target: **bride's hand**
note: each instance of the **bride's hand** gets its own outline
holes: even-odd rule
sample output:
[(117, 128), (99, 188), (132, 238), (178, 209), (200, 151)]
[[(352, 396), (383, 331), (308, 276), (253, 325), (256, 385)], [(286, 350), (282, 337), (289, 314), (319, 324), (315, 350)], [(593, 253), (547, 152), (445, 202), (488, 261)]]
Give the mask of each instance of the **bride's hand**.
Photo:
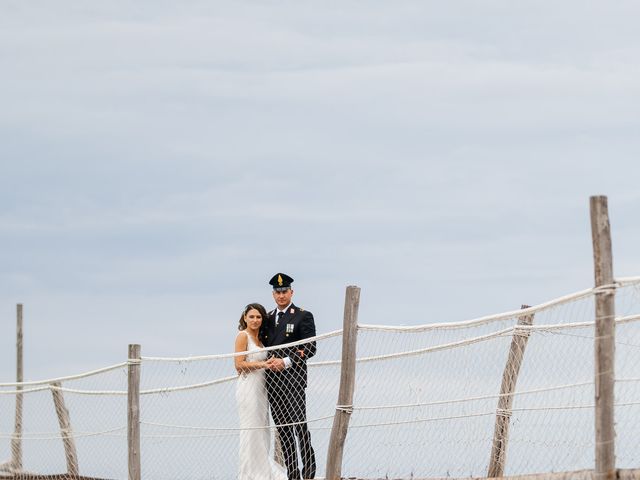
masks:
[(283, 359), (281, 358), (272, 358), (268, 361), (270, 362), (269, 367), (270, 370), (275, 371), (281, 371), (285, 369), (285, 364)]

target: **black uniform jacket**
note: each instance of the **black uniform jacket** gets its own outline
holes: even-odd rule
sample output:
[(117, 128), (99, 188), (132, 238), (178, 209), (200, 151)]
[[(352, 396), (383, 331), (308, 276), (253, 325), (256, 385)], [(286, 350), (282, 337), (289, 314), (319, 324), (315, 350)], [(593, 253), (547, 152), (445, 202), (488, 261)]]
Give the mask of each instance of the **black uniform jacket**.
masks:
[[(282, 345), (316, 336), (314, 319), (312, 313), (291, 304), (276, 327), (275, 322), (277, 309), (269, 312), (265, 341), (266, 346)], [(289, 357), (292, 363), (291, 367), (280, 372), (271, 372), (275, 375), (267, 375), (267, 381), (287, 382), (293, 388), (307, 388), (307, 369), (306, 360), (316, 354), (316, 341), (271, 351), (271, 356), (279, 358)], [(303, 351), (305, 355), (300, 355), (299, 350)]]

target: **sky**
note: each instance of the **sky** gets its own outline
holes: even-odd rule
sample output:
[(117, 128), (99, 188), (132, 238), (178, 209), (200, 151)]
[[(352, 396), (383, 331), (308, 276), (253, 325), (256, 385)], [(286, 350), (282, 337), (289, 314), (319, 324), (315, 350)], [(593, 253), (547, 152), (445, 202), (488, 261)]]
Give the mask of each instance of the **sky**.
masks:
[(640, 62), (639, 4), (635, 2), (461, 1), (220, 1), (58, 2), (3, 0), (0, 11), (0, 382), (15, 379), (15, 304), (25, 304), (25, 379), (33, 380), (77, 373), (126, 360), (128, 343), (141, 343), (143, 356), (178, 356), (231, 352), (242, 307), (254, 301), (273, 306), (268, 279), (279, 270), (294, 277), (294, 302), (314, 313), (319, 334), (341, 328), (345, 286), (361, 286), (360, 323), (403, 325), (462, 320), (538, 303), (593, 285), (589, 196), (608, 195), (616, 276), (640, 275), (640, 188)]

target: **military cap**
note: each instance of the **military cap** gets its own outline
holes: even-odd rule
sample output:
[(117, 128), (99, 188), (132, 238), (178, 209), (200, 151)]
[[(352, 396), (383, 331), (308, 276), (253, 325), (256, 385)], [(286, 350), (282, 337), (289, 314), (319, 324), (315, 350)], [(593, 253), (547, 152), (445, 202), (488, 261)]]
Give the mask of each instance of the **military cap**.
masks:
[(291, 283), (295, 280), (291, 277), (283, 273), (277, 273), (270, 279), (269, 284), (273, 286), (274, 291), (285, 291), (291, 287)]

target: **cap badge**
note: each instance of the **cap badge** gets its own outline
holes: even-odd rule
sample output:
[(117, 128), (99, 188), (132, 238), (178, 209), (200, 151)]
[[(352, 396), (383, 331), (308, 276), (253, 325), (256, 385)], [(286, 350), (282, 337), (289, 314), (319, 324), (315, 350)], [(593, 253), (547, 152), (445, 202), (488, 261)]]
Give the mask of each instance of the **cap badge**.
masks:
[(278, 280), (278, 285), (281, 287), (283, 284), (283, 280), (281, 276), (282, 275), (278, 275), (277, 282)]

